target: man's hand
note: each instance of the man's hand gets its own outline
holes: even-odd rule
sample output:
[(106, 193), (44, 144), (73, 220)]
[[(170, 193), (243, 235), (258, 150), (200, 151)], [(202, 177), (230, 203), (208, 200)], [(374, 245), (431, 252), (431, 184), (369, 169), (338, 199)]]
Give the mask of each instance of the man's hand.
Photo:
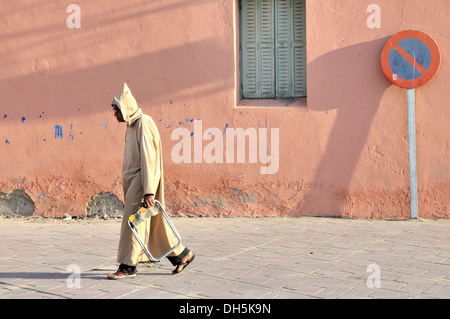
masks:
[(154, 199), (154, 195), (145, 195), (144, 198), (144, 207), (146, 207), (147, 208), (155, 205)]

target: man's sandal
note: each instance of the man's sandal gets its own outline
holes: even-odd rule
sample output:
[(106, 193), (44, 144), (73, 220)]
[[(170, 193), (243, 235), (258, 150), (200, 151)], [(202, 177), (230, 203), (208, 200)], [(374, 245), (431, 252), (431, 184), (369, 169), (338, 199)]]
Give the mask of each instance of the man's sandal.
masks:
[(192, 255), (192, 256), (189, 260), (184, 263), (181, 263), (176, 266), (176, 267), (172, 272), (173, 275), (177, 274), (181, 272), (194, 260), (195, 256), (196, 255)]
[(121, 271), (117, 271), (117, 272), (109, 274), (107, 276), (108, 279), (119, 279), (132, 278), (136, 277), (136, 273), (134, 274), (129, 274)]

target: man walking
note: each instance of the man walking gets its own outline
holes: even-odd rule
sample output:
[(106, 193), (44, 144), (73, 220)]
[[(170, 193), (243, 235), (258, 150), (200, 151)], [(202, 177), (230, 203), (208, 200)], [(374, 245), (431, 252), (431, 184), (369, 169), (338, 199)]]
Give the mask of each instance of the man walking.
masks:
[[(146, 207), (155, 205), (154, 200), (158, 200), (164, 208), (164, 183), (162, 150), (159, 132), (156, 125), (151, 117), (143, 113), (139, 107), (128, 86), (124, 83), (123, 92), (113, 99), (112, 104), (115, 116), (119, 122), (125, 122), (127, 126), (125, 149), (123, 161), (122, 178), (125, 203), (124, 213), (121, 228), (117, 260), (120, 264), (118, 270), (114, 273), (106, 275), (108, 279), (119, 279), (136, 276), (137, 264), (141, 262), (148, 262), (149, 260), (134, 236), (128, 226), (128, 219), (141, 203)], [(161, 214), (157, 214), (137, 227), (137, 232), (150, 251), (153, 256), (159, 256), (166, 252), (178, 242), (171, 229)], [(194, 260), (195, 255), (181, 243), (167, 258), (175, 267), (172, 274), (180, 273), (188, 264)]]

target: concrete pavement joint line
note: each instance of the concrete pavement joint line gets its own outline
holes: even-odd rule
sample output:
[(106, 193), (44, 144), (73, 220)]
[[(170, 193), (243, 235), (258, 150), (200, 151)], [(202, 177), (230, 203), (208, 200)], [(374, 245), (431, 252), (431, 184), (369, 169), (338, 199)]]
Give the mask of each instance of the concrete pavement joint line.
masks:
[[(228, 278), (227, 281), (236, 282), (238, 283), (255, 287), (259, 287), (270, 290), (270, 293), (273, 293), (275, 291), (280, 291), (280, 288), (274, 288), (271, 286), (263, 285), (251, 282), (239, 280), (238, 279)], [(300, 291), (295, 290), (283, 287), (281, 287), (281, 291), (285, 290), (289, 290), (292, 293), (298, 296), (310, 296)], [(191, 270), (199, 275), (200, 275), (217, 279), (224, 279), (221, 277), (203, 273), (195, 270)], [(235, 292), (238, 293), (240, 292)]]
[(140, 290), (141, 289), (136, 289), (128, 293), (124, 294), (120, 296), (115, 297), (114, 299), (119, 299), (127, 296)]
[[(118, 299), (136, 292), (139, 291), (145, 292), (148, 289), (150, 292), (152, 289), (157, 290), (164, 292), (168, 292), (172, 294), (176, 297), (183, 296), (183, 293), (182, 293), (175, 291), (170, 290), (158, 285), (154, 284), (142, 285), (139, 281), (135, 281), (134, 282), (135, 278), (125, 281), (122, 279), (121, 283), (129, 285), (134, 286), (138, 288), (133, 291), (120, 296), (113, 299)], [(141, 278), (143, 277), (141, 274)]]
[[(68, 299), (70, 298), (65, 297), (62, 295), (52, 293), (36, 289), (30, 288), (32, 287), (28, 285), (24, 285), (18, 286), (9, 284), (4, 282), (0, 282), (0, 284), (7, 285), (13, 288), (8, 290), (25, 290), (33, 292), (40, 293), (46, 295), (55, 296), (61, 298)], [(6, 289), (8, 289), (7, 287)]]
[[(348, 279), (356, 279), (358, 283), (360, 280), (361, 282), (361, 287), (365, 287), (366, 279), (364, 276), (365, 272), (361, 271), (362, 276), (360, 277), (352, 277), (352, 273), (349, 273), (350, 275), (344, 278), (334, 277), (330, 277), (325, 274), (321, 273), (314, 272), (307, 274), (301, 273), (297, 274), (303, 277), (318, 277), (332, 279), (333, 282), (341, 282), (346, 284), (350, 283)], [(403, 282), (399, 281), (396, 279), (391, 280), (383, 279), (384, 282), (388, 282), (390, 281), (399, 283), (403, 283), (409, 286), (409, 282)], [(393, 291), (401, 291), (398, 289), (389, 289), (385, 288), (385, 289)], [(424, 279), (433, 280), (428, 278), (422, 278), (424, 283)], [(278, 267), (268, 266), (269, 267), (277, 269), (277, 268)], [(444, 279), (446, 281), (450, 281), (450, 280)], [(285, 270), (286, 272), (286, 269), (282, 269)], [(440, 280), (435, 280), (438, 281)]]
[[(104, 241), (109, 241), (113, 242), (114, 240), (107, 238), (98, 237), (98, 236), (93, 234), (85, 235), (79, 234), (76, 232), (67, 232), (59, 230), (52, 230), (52, 233), (58, 233), (64, 235), (64, 237), (73, 236), (78, 236), (84, 238), (94, 239), (98, 239)], [(117, 235), (120, 235), (120, 233), (117, 233)], [(71, 226), (70, 224), (69, 226)]]
[(249, 251), (258, 249), (263, 246), (276, 241), (282, 240), (285, 238), (276, 238), (274, 239), (269, 241), (255, 246), (245, 248), (241, 248), (244, 250), (233, 254), (227, 255), (229, 256), (218, 257), (218, 259), (227, 259), (241, 254)]
[(177, 298), (184, 299), (206, 299), (206, 297), (204, 296), (199, 295), (195, 294), (190, 294), (186, 295), (182, 295), (177, 297)]
[(450, 279), (443, 278), (439, 278), (440, 277), (436, 278), (426, 278), (427, 280), (437, 282), (450, 282)]
[[(388, 255), (385, 254), (375, 250), (365, 249), (364, 252), (367, 253), (374, 255), (388, 256), (394, 258), (401, 259), (405, 259), (402, 256)], [(439, 265), (448, 266), (447, 264), (440, 262), (436, 262), (415, 258), (414, 257), (414, 256), (407, 257), (416, 261), (421, 262), (430, 263)], [(336, 247), (328, 244), (325, 244), (320, 246), (333, 249), (340, 249), (347, 250), (351, 252), (355, 252), (351, 249), (353, 248), (340, 247)], [(318, 258), (312, 257), (310, 259), (314, 258), (319, 260), (326, 261), (326, 260)], [(426, 249), (429, 247), (425, 247), (420, 250)]]
[[(78, 253), (79, 255), (80, 251), (78, 250), (74, 250), (68, 249), (65, 247), (60, 246), (56, 245), (42, 245), (37, 247), (42, 249), (47, 248), (53, 248), (57, 249), (62, 250), (67, 253), (68, 252), (74, 253)], [(97, 253), (81, 252), (83, 255), (87, 255), (99, 257), (98, 252)], [(29, 242), (23, 241), (22, 242), (29, 244)], [(101, 256), (104, 258), (109, 258), (106, 256)], [(16, 240), (15, 242), (17, 242)]]

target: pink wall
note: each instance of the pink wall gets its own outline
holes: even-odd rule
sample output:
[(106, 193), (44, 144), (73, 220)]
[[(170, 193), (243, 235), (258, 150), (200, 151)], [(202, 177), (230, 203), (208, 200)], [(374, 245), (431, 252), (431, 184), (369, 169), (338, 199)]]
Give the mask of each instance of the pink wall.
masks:
[[(420, 30), (432, 35), (440, 46), (442, 61), (439, 73), (429, 84), (416, 90), (416, 121), (419, 217), (450, 217), (450, 120), (447, 53), (450, 47), (450, 29), (446, 14), (450, 8), (449, 0), (380, 0), (375, 3), (381, 7), (381, 28), (369, 28), (367, 7), (374, 1), (348, 0), (307, 1), (307, 75), (308, 97), (289, 106), (265, 101), (238, 101), (239, 64), (237, 0), (92, 1), (80, 0), (75, 3), (81, 8), (81, 28), (68, 29), (66, 19), (71, 15), (65, 10), (73, 1), (19, 0), (0, 7), (0, 71), (0, 192), (6, 193), (14, 189), (24, 189), (35, 203), (35, 216), (85, 215), (85, 207), (91, 196), (101, 192), (112, 192), (122, 199), (121, 165), (126, 127), (115, 122), (110, 105), (113, 96), (121, 92), (123, 83), (127, 82), (144, 112), (152, 116), (160, 129), (164, 149), (167, 205), (170, 213), (185, 216), (293, 216), (314, 215), (388, 218), (409, 216), (409, 185), (406, 90), (391, 85), (382, 73), (379, 59), (384, 43), (395, 33), (408, 29)], [(268, 128), (270, 146), (272, 128), (279, 128), (279, 167), (275, 174), (261, 174), (261, 158), (252, 164), (247, 156), (244, 163), (208, 163), (200, 156), (201, 163), (175, 163), (170, 152), (179, 141), (170, 137), (174, 130), (183, 127), (194, 133), (194, 120), (201, 120), (203, 131), (213, 127), (225, 132), (225, 128)], [(55, 136), (56, 125), (61, 127), (63, 137)], [(203, 150), (210, 141), (203, 141)]]

